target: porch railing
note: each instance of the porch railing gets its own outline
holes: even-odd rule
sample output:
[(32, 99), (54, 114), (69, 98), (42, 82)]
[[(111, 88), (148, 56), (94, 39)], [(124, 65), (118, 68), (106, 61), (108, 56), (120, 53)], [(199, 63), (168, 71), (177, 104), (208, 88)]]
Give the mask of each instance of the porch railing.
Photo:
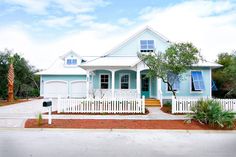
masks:
[[(114, 92), (114, 97), (117, 98), (126, 98), (131, 99), (140, 98), (140, 96), (137, 91), (136, 89), (115, 89)], [(93, 98), (101, 98), (99, 99), (108, 98), (112, 98), (112, 90), (110, 89), (94, 89), (90, 90), (90, 97)]]
[[(173, 96), (172, 98), (172, 113), (192, 113), (191, 108), (196, 105), (196, 103), (201, 99), (199, 98), (190, 98), (184, 97), (182, 98), (180, 97), (176, 99)], [(236, 112), (236, 99), (213, 99), (219, 102), (224, 110), (229, 111), (231, 111)], [(205, 99), (210, 99), (208, 98), (202, 98)]]
[(130, 99), (122, 99), (118, 98), (108, 99), (72, 99), (58, 98), (58, 113), (145, 113), (145, 101), (144, 103), (145, 98), (143, 96), (142, 98)]

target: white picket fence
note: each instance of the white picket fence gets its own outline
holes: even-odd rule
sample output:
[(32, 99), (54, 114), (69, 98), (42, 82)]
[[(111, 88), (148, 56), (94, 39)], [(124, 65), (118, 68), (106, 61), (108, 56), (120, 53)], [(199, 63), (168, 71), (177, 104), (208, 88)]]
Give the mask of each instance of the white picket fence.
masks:
[(145, 113), (145, 99), (143, 96), (142, 98), (136, 99), (121, 99), (115, 98), (111, 99), (72, 99), (58, 98), (58, 113)]
[[(197, 101), (201, 100), (199, 99), (201, 98), (188, 98), (186, 97), (182, 98), (180, 97), (176, 99), (173, 96), (172, 98), (172, 113), (192, 113), (191, 109), (195, 104), (196, 106)], [(236, 112), (236, 99), (213, 99), (219, 102), (224, 110)], [(206, 99), (208, 98), (204, 98), (202, 99)]]

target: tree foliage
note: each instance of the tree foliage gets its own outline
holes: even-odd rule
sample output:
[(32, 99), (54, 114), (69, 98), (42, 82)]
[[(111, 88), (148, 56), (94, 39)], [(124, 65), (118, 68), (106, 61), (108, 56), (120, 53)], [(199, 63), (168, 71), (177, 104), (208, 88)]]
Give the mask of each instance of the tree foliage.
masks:
[(225, 97), (236, 98), (236, 52), (232, 52), (234, 53), (222, 53), (218, 55), (217, 63), (218, 63), (224, 66), (222, 67), (214, 70), (213, 73), (213, 80), (215, 80), (218, 88), (219, 89), (218, 91), (213, 93), (215, 96), (220, 97)]
[[(191, 66), (199, 61), (198, 56), (199, 52), (197, 48), (191, 43), (174, 43), (163, 53), (161, 52), (147, 53), (139, 53), (138, 55), (139, 57), (149, 68), (147, 75), (147, 76), (152, 78), (157, 77), (161, 78), (163, 82), (167, 84), (169, 89), (170, 89), (176, 98), (176, 94), (174, 89), (173, 88), (175, 81), (183, 79), (183, 75), (181, 75), (187, 71), (187, 70), (191, 69)], [(168, 73), (172, 75), (172, 79), (171, 80), (167, 78)]]
[(37, 96), (39, 95), (39, 76), (35, 76), (34, 74), (37, 70), (32, 66), (30, 66), (26, 60), (18, 54), (6, 49), (4, 51), (0, 51), (0, 81), (0, 98), (6, 99), (7, 95), (7, 75), (9, 67), (9, 59), (12, 57), (14, 61), (14, 71), (15, 75), (14, 82), (14, 94), (16, 98), (24, 98), (28, 97)]

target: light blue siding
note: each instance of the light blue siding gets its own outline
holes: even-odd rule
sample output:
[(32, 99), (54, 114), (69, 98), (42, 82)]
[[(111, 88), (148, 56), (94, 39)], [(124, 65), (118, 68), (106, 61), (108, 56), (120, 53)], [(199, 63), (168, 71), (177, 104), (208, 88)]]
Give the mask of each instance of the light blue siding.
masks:
[[(188, 71), (188, 72), (184, 74), (184, 76), (183, 80), (180, 81), (180, 89), (176, 94), (177, 96), (181, 96), (200, 97), (204, 96), (205, 97), (209, 97), (211, 96), (210, 91), (211, 93), (211, 86), (210, 82), (211, 78), (210, 73), (211, 69), (209, 68), (193, 68), (193, 70), (202, 71), (203, 79), (204, 80), (205, 90), (199, 92), (198, 90), (197, 92), (191, 91), (191, 71)], [(167, 86), (166, 84), (162, 82), (162, 88), (163, 96), (166, 97), (170, 97), (172, 96), (172, 92), (167, 91)]]
[(109, 88), (111, 88), (111, 75), (112, 75), (110, 71), (106, 70), (98, 70), (94, 71), (95, 76), (94, 74), (93, 78), (93, 88), (96, 89), (100, 89), (100, 75), (103, 74), (108, 74), (109, 76)]
[(156, 51), (159, 52), (157, 51), (163, 52), (168, 48), (169, 44), (161, 38), (151, 31), (147, 29), (148, 30), (146, 30), (137, 36), (132, 40), (130, 40), (123, 45), (118, 49), (114, 50), (115, 51), (111, 53), (111, 56), (136, 56), (140, 49), (140, 40), (154, 40), (154, 43)]
[(130, 89), (136, 89), (136, 73), (135, 71), (127, 70), (119, 70), (121, 71), (117, 71), (115, 74), (115, 89), (120, 89), (120, 76), (122, 73), (129, 74), (130, 80), (130, 86), (129, 84)]
[(157, 97), (157, 78), (152, 78), (151, 80), (151, 84), (150, 88), (151, 92), (151, 97)]

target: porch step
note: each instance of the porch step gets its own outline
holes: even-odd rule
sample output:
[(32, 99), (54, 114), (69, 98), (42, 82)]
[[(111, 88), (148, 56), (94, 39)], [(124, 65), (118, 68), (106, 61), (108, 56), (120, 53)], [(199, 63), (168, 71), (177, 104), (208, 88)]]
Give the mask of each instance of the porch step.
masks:
[(150, 106), (154, 106), (157, 107), (155, 106), (160, 107), (161, 106), (160, 101), (161, 100), (155, 99), (145, 99), (145, 106), (152, 107)]

